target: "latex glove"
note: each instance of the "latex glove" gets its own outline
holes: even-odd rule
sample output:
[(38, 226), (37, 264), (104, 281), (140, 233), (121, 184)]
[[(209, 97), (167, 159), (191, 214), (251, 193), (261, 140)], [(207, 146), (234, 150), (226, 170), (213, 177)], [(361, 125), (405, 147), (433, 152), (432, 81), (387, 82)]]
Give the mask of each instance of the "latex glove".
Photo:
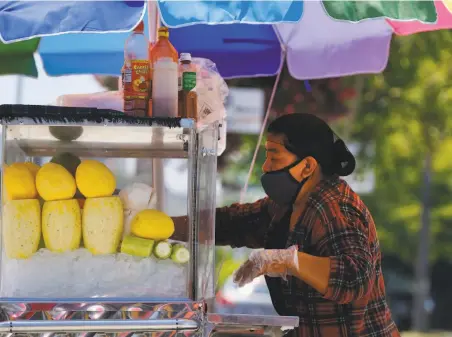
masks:
[(239, 268), (234, 274), (234, 282), (238, 284), (241, 287), (253, 281), (253, 279), (264, 274), (271, 277), (282, 277), (284, 280), (290, 274), (290, 270), (298, 270), (298, 246), (291, 246), (290, 248), (278, 250), (269, 250), (253, 251), (250, 255), (249, 259), (243, 264)]

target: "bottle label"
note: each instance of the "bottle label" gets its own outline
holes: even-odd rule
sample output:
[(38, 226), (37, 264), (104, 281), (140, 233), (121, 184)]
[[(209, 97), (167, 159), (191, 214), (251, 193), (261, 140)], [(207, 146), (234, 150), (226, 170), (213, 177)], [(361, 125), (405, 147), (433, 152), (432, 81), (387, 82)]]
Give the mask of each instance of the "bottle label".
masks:
[(121, 72), (122, 78), (122, 88), (123, 92), (129, 92), (132, 90), (131, 87), (131, 67), (127, 65), (124, 65)]
[(123, 75), (123, 83), (132, 83), (132, 69), (129, 67), (125, 67)]
[[(132, 88), (133, 94), (143, 95), (147, 96), (149, 89), (149, 61), (145, 60), (131, 60), (131, 78)], [(127, 77), (127, 71), (124, 75)], [(126, 80), (127, 83), (127, 78)]]
[(181, 75), (179, 76), (178, 77), (178, 91), (181, 91), (183, 89), (182, 82), (182, 75)]
[(124, 67), (123, 73), (124, 99), (124, 112), (129, 115), (144, 117), (147, 113), (147, 107), (149, 98), (150, 76), (150, 71), (149, 62), (146, 60), (131, 60), (129, 65)]
[(182, 87), (184, 91), (189, 91), (193, 90), (196, 86), (196, 72), (183, 72), (182, 77)]

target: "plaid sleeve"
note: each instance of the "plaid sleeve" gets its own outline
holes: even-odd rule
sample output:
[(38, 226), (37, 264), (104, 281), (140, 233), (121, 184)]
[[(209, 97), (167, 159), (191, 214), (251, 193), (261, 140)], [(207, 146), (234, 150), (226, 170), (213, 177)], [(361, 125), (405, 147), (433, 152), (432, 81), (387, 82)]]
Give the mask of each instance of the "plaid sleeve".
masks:
[(335, 218), (326, 224), (317, 226), (316, 236), (318, 236), (317, 245), (319, 250), (323, 256), (330, 256), (331, 263), (329, 281), (327, 291), (324, 295), (325, 298), (341, 304), (355, 301), (366, 296), (371, 292), (375, 275), (374, 260), (371, 247), (371, 242), (366, 234), (368, 231), (359, 219), (351, 220), (341, 216)]
[(217, 208), (216, 213), (216, 218), (215, 239), (217, 245), (229, 245), (234, 248), (238, 247), (259, 248), (264, 248), (264, 243), (266, 230), (271, 220), (268, 207), (269, 203), (268, 197), (252, 203), (242, 204), (234, 204), (227, 207)]

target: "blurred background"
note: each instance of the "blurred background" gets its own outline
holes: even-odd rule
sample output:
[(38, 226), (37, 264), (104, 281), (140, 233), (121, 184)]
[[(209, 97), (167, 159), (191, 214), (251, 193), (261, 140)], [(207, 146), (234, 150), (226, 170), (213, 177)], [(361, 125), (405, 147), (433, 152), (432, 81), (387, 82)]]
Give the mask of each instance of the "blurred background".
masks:
[[(383, 266), (389, 301), (395, 321), (406, 337), (413, 329), (425, 331), (421, 336), (447, 336), (452, 329), (452, 160), (452, 84), (450, 80), (452, 73), (452, 31), (443, 30), (402, 37), (393, 37), (390, 60), (385, 72), (378, 74), (309, 81), (308, 86), (305, 82), (294, 80), (285, 68), (272, 106), (270, 120), (287, 113), (307, 112), (316, 114), (329, 122), (358, 158), (357, 172), (347, 180), (366, 202), (376, 222), (383, 254)], [(261, 78), (228, 80), (230, 92), (227, 102), (228, 122), (227, 149), (218, 162), (218, 207), (237, 202), (246, 179), (275, 78)], [(107, 90), (117, 90), (117, 77), (81, 76), (47, 77), (43, 72), (39, 57), (35, 55), (40, 77), (33, 79), (17, 76), (0, 76), (0, 103), (49, 104), (62, 94), (92, 93)], [(275, 314), (265, 283), (262, 278), (241, 289), (236, 288), (231, 279), (232, 272), (247, 258), (248, 251), (219, 247), (217, 251), (218, 275), (216, 309), (221, 312), (236, 313)], [(263, 146), (259, 152), (246, 197), (246, 201), (254, 201), (264, 195), (259, 181), (265, 153)]]

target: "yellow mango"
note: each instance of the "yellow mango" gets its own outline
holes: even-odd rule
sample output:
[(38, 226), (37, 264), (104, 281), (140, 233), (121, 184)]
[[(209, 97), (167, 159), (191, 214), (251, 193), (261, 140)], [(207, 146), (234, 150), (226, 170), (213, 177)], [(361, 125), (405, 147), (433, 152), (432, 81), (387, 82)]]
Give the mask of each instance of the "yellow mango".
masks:
[(76, 174), (76, 181), (79, 191), (87, 198), (95, 198), (112, 196), (116, 187), (116, 180), (113, 174), (105, 164), (95, 160), (85, 160), (77, 167)]
[(30, 162), (24, 162), (23, 164), (28, 168), (31, 173), (32, 173), (33, 177), (36, 177), (38, 170), (39, 172), (40, 166), (34, 163)]
[(44, 203), (42, 211), (42, 232), (46, 248), (54, 252), (65, 252), (77, 249), (80, 245), (82, 232), (81, 225), (81, 213), (79, 204), (76, 199), (68, 199), (70, 200), (47, 201)]
[(7, 189), (3, 193), (3, 197), (6, 197), (7, 200), (12, 200), (33, 199), (37, 197), (37, 191), (34, 176), (24, 163), (15, 163), (10, 165), (3, 168), (3, 174), (4, 189)]
[(140, 212), (136, 214), (132, 221), (131, 226), (131, 233), (138, 237), (155, 240), (165, 240), (169, 238), (173, 235), (175, 229), (173, 219), (163, 212), (153, 209), (148, 209)]
[(42, 166), (36, 176), (36, 186), (39, 194), (45, 201), (49, 201), (71, 199), (73, 198), (76, 192), (76, 185), (74, 177), (70, 173), (70, 172), (61, 165), (49, 162)]

